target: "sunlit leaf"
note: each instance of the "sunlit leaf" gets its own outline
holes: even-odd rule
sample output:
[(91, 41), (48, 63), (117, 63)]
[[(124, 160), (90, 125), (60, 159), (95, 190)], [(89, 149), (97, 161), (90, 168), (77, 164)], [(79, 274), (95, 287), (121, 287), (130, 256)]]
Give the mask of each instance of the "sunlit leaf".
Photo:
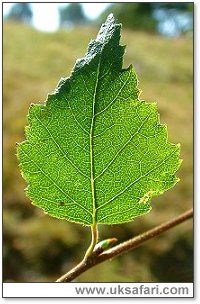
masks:
[(101, 29), (96, 39), (90, 42), (87, 53), (84, 58), (77, 60), (70, 77), (61, 79), (55, 91), (49, 95), (45, 104), (35, 104), (30, 107), (28, 117), (29, 125), (26, 129), (26, 140), (18, 145), (18, 155), (22, 174), (28, 184), (27, 193), (33, 204), (41, 208), (51, 216), (87, 225), (91, 225), (95, 223), (112, 224), (127, 222), (150, 211), (150, 199), (154, 196), (161, 194), (175, 185), (178, 180), (174, 175), (180, 165), (179, 155), (180, 151), (179, 145), (169, 143), (167, 137), (167, 127), (160, 124), (156, 103), (148, 103), (139, 99), (139, 91), (137, 85), (137, 78), (132, 66), (126, 69), (121, 68), (125, 48), (119, 45), (121, 26), (115, 22), (114, 18), (111, 14)]

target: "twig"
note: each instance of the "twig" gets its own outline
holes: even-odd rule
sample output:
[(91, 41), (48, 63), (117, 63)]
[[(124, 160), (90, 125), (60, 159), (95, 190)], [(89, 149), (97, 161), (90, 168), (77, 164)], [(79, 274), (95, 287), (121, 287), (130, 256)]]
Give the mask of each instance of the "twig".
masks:
[(193, 209), (191, 209), (177, 217), (154, 228), (140, 235), (113, 247), (98, 255), (98, 254), (94, 252), (89, 256), (84, 258), (77, 266), (72, 269), (67, 273), (60, 277), (56, 282), (69, 282), (73, 280), (81, 274), (85, 272), (85, 271), (102, 262), (115, 257), (129, 250), (131, 250), (141, 245), (146, 241), (159, 235), (171, 228), (185, 221), (193, 216)]

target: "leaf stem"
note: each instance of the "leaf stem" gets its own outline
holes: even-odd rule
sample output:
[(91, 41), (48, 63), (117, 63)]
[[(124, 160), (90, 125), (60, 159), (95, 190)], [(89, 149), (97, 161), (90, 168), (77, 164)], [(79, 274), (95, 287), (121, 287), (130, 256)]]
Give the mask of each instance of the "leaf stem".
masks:
[(93, 227), (92, 231), (93, 238), (90, 246), (87, 252), (90, 250), (89, 255), (83, 259), (80, 263), (58, 279), (56, 282), (69, 282), (73, 280), (81, 274), (87, 270), (105, 261), (115, 257), (123, 253), (133, 249), (141, 245), (148, 240), (155, 237), (185, 221), (188, 219), (192, 218), (193, 214), (193, 208), (168, 221), (154, 228), (145, 232), (145, 233), (139, 235), (109, 249), (98, 255), (93, 251), (94, 239), (97, 238), (97, 228)]
[(97, 225), (96, 223), (92, 225), (91, 228), (92, 237), (90, 245), (86, 252), (84, 259), (87, 259), (93, 252), (94, 248), (98, 241), (98, 230)]

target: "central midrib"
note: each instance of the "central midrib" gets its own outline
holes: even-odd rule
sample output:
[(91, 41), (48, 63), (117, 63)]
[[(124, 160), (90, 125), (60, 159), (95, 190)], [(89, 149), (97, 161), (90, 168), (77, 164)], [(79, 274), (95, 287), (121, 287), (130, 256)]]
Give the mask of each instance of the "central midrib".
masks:
[(93, 208), (92, 217), (93, 225), (95, 225), (97, 221), (96, 216), (96, 212), (97, 210), (96, 205), (95, 186), (94, 167), (93, 147), (93, 137), (94, 131), (95, 113), (95, 106), (97, 90), (99, 80), (99, 76), (101, 60), (101, 54), (100, 54), (97, 68), (96, 79), (93, 97), (93, 101), (92, 116), (90, 132), (90, 157), (91, 175), (91, 182), (92, 200)]
[(97, 223), (97, 219), (96, 215), (97, 211), (96, 202), (95, 183), (94, 170), (94, 165), (93, 146), (93, 136), (94, 132), (95, 114), (95, 103), (96, 101), (98, 84), (100, 79), (99, 76), (100, 72), (101, 60), (103, 50), (106, 43), (106, 39), (109, 29), (108, 27), (105, 31), (104, 36), (104, 40), (103, 40), (101, 48), (98, 54), (99, 54), (99, 59), (97, 68), (96, 79), (94, 90), (93, 99), (93, 103), (92, 116), (90, 132), (90, 156), (91, 176), (91, 181), (92, 201), (93, 206), (92, 217), (92, 224), (93, 228), (95, 227)]

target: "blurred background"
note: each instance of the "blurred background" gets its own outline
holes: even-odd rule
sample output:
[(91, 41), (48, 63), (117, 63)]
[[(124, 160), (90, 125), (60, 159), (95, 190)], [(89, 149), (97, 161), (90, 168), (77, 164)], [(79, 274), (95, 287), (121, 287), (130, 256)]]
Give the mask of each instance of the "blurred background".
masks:
[[(100, 238), (118, 237), (120, 243), (180, 214), (192, 207), (193, 197), (193, 3), (147, 3), (15, 3), (3, 3), (3, 117), (3, 204), (4, 208), (3, 221), (3, 269), (5, 282), (50, 282), (55, 280), (81, 260), (90, 242), (90, 228), (49, 217), (38, 208), (33, 206), (24, 193), (26, 184), (20, 174), (16, 157), (16, 143), (24, 140), (24, 127), (27, 123), (26, 117), (30, 104), (45, 101), (47, 94), (53, 91), (61, 77), (69, 76), (76, 59), (84, 56), (89, 41), (96, 37), (100, 24), (105, 21), (108, 14), (113, 12), (118, 21), (123, 24), (121, 43), (127, 45), (123, 67), (133, 64), (139, 79), (139, 87), (143, 91), (140, 98), (151, 102), (157, 101), (161, 122), (168, 124), (169, 140), (174, 143), (181, 143), (181, 156), (183, 163), (177, 175), (181, 179), (177, 186), (159, 197), (152, 199), (152, 212), (127, 224), (108, 226), (100, 226)], [(193, 282), (193, 221), (189, 220), (136, 249), (113, 260), (108, 261), (81, 275), (75, 281), (80, 282), (94, 281), (101, 282)]]

